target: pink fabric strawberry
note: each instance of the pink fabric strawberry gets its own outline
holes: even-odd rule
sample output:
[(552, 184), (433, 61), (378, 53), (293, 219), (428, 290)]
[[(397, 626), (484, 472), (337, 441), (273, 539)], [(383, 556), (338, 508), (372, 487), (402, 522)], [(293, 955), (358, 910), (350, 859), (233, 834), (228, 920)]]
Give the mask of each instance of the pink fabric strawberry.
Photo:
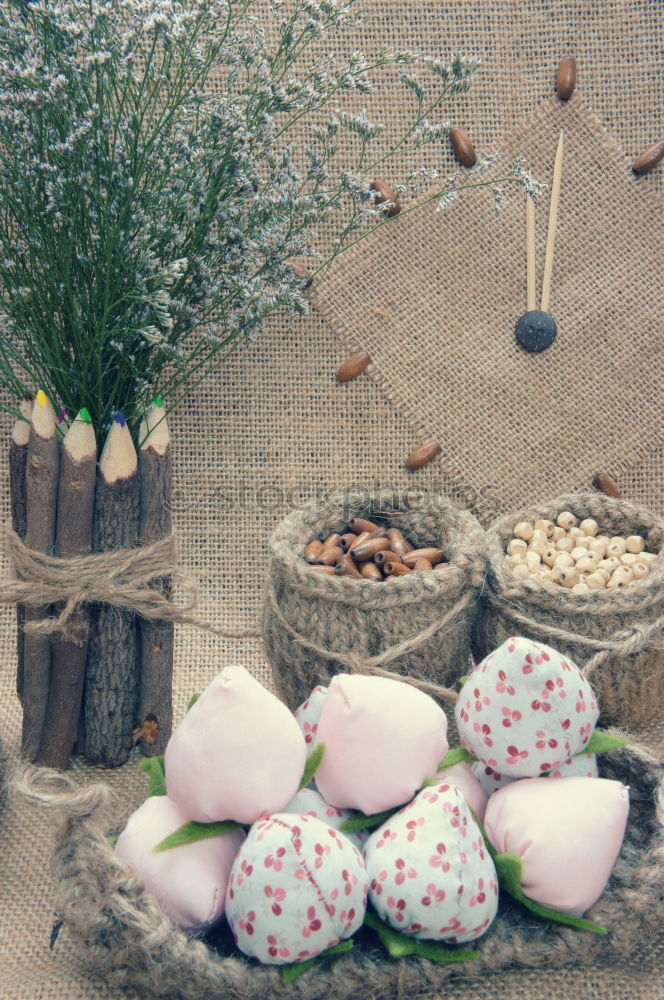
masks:
[(269, 964), (281, 964), (303, 961), (351, 936), (362, 925), (366, 906), (368, 879), (361, 855), (349, 841), (330, 826), (310, 816), (280, 813), (260, 821), (253, 826), (236, 858), (229, 878), (226, 899), (226, 915), (238, 947), (245, 953)]
[(212, 838), (208, 838), (158, 853), (152, 849), (190, 819), (166, 796), (154, 796), (147, 799), (130, 817), (116, 844), (115, 852), (134, 869), (148, 893), (155, 897), (163, 911), (185, 930), (198, 931), (208, 929), (220, 920), (224, 912), (224, 902), (229, 874), (235, 858), (245, 838), (244, 831), (236, 829)]
[(498, 899), (496, 872), (480, 831), (461, 792), (456, 786), (444, 781), (436, 785), (422, 790), (412, 802), (390, 818), (372, 834), (365, 847), (365, 863), (370, 880), (369, 897), (379, 916), (396, 929), (415, 938), (460, 942), (472, 940), (484, 934), (496, 915)]
[(466, 802), (479, 819), (483, 819), (486, 809), (488, 794), (471, 767), (467, 762), (462, 762), (439, 771), (439, 779), (448, 783), (453, 784), (460, 790)]
[(487, 766), (505, 777), (534, 777), (557, 768), (587, 746), (599, 715), (597, 700), (588, 682), (576, 665), (548, 646), (517, 636), (509, 639), (483, 660), (469, 676), (460, 693), (455, 711), (460, 739), (464, 746)]
[(436, 772), (437, 766), (447, 751), (447, 720), (443, 711), (431, 697), (404, 682), (373, 676), (338, 674), (332, 679), (323, 705), (315, 741), (325, 745), (324, 755), (315, 777), (317, 787), (327, 802), (338, 807), (358, 809), (369, 814), (387, 810), (410, 800), (426, 779)]
[(495, 792), (489, 799), (484, 824), (489, 839), (498, 852), (517, 855), (522, 860), (522, 888), (525, 895), (542, 904), (579, 917), (600, 897), (606, 885), (623, 841), (629, 809), (628, 789), (619, 782), (600, 778), (569, 777), (559, 780), (538, 778), (516, 781)]
[(232, 819), (244, 824), (250, 824), (260, 817), (280, 810), (297, 791), (303, 772), (306, 755), (306, 743), (298, 724), (286, 706), (268, 691), (241, 666), (229, 666), (216, 677), (189, 711), (173, 733), (165, 751), (165, 770), (168, 793), (190, 819), (205, 822)]

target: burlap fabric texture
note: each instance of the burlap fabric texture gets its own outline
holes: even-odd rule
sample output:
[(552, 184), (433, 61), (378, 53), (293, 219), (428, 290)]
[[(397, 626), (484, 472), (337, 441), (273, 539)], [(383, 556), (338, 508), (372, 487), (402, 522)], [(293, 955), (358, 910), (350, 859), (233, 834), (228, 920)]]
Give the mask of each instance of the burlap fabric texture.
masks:
[(434, 998), (447, 978), (487, 976), (512, 966), (547, 967), (613, 960), (629, 954), (637, 941), (655, 937), (664, 921), (664, 784), (658, 763), (648, 750), (632, 747), (604, 756), (601, 775), (629, 784), (631, 805), (626, 837), (607, 889), (587, 915), (610, 930), (606, 938), (537, 920), (511, 902), (502, 900), (495, 924), (477, 944), (481, 957), (468, 963), (440, 966), (423, 959), (388, 960), (369, 933), (363, 933), (352, 952), (331, 963), (322, 960), (288, 990), (281, 985), (279, 971), (245, 960), (227, 940), (214, 951), (203, 941), (189, 938), (164, 915), (126, 864), (115, 856), (97, 813), (110, 796), (109, 787), (99, 783), (82, 789), (56, 772), (33, 772), (22, 783), (30, 798), (60, 809), (66, 819), (56, 840), (53, 864), (57, 913), (80, 943), (92, 973), (116, 987), (130, 987), (142, 996), (167, 1000), (250, 1000), (260, 1000), (282, 992), (308, 1000), (355, 1000), (359, 996), (387, 998)]
[(513, 327), (526, 308), (525, 215), (523, 198), (512, 191), (503, 213), (491, 215), (485, 191), (464, 191), (446, 211), (438, 213), (434, 202), (396, 217), (344, 254), (316, 290), (314, 303), (350, 350), (366, 349), (372, 357), (369, 373), (421, 434), (435, 439), (442, 445), (441, 467), (477, 495), (476, 509), (493, 506), (493, 514), (541, 496), (544, 482), (549, 495), (589, 482), (598, 470), (621, 474), (662, 440), (661, 395), (651, 387), (655, 360), (661, 357), (661, 282), (664, 253), (664, 228), (652, 224), (661, 213), (661, 199), (631, 172), (628, 158), (576, 94), (568, 104), (550, 97), (493, 147), (499, 158), (489, 173), (476, 175), (475, 182), (506, 175), (516, 158), (523, 155), (537, 178), (549, 185), (536, 208), (537, 302), (543, 270), (551, 176), (558, 137), (563, 130), (565, 148), (550, 310), (558, 324), (558, 338), (541, 354), (528, 353), (516, 344)]
[[(423, 681), (426, 690), (435, 685), (446, 687), (467, 671), (479, 589), (483, 583), (485, 567), (484, 532), (473, 516), (442, 495), (433, 496), (424, 510), (409, 510), (399, 491), (370, 493), (357, 504), (341, 496), (310, 504), (284, 518), (271, 537), (263, 619), (264, 647), (273, 671), (273, 680), (284, 701), (293, 709), (307, 698), (315, 684), (326, 684), (340, 670), (379, 673), (384, 670)], [(382, 583), (316, 574), (303, 559), (307, 542), (344, 529), (352, 516), (384, 519), (392, 526), (398, 527), (415, 547), (440, 546), (447, 564), (443, 570), (417, 571)]]
[[(574, 659), (584, 670), (598, 696), (603, 721), (636, 726), (658, 718), (664, 705), (664, 519), (635, 504), (596, 493), (565, 495), (549, 502), (500, 517), (489, 529), (487, 543), (490, 564), (476, 636), (477, 653), (481, 658), (511, 635), (520, 634), (547, 643)], [(620, 590), (599, 590), (583, 596), (544, 580), (514, 577), (504, 553), (516, 523), (541, 518), (555, 519), (562, 510), (570, 510), (578, 519), (593, 518), (599, 523), (601, 533), (613, 535), (641, 534), (646, 539), (646, 549), (660, 554), (652, 564), (649, 576)]]

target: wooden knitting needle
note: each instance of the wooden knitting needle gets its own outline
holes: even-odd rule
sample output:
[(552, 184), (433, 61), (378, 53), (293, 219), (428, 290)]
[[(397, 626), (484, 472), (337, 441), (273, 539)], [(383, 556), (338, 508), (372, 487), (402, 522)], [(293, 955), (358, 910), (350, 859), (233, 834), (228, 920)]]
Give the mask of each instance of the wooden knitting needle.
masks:
[(561, 130), (555, 157), (550, 206), (549, 213), (549, 219), (542, 288), (541, 304), (540, 308), (542, 312), (548, 312), (549, 306), (554, 254), (561, 181), (563, 154), (563, 133)]
[(526, 198), (526, 249), (527, 271), (527, 310), (531, 311), (536, 309), (536, 272), (535, 249), (535, 208), (532, 198), (529, 194)]

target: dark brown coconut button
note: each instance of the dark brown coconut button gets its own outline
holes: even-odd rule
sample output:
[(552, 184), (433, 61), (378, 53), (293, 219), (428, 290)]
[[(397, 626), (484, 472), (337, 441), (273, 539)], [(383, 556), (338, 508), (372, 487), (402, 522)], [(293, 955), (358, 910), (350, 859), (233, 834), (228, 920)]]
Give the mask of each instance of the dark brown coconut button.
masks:
[(541, 352), (548, 348), (554, 341), (557, 331), (555, 320), (549, 313), (538, 310), (532, 310), (522, 315), (517, 322), (515, 330), (516, 339), (523, 348), (530, 352)]

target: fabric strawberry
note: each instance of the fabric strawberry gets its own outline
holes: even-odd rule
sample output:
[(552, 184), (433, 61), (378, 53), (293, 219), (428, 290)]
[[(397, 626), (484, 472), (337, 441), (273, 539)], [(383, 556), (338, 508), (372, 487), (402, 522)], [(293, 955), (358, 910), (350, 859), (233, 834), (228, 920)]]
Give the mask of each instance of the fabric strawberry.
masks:
[[(564, 762), (547, 774), (551, 778), (571, 777), (573, 776), (598, 777), (597, 755), (593, 753), (582, 753)], [(478, 761), (470, 765), (472, 773), (488, 796), (503, 786), (519, 779), (503, 775), (493, 770), (482, 762)], [(482, 820), (482, 815), (478, 814)]]
[(236, 856), (245, 838), (244, 831), (238, 828), (225, 833), (161, 852), (152, 850), (158, 843), (188, 821), (188, 817), (166, 796), (151, 796), (130, 817), (116, 844), (115, 852), (135, 870), (148, 893), (155, 897), (163, 911), (185, 930), (200, 931), (208, 929), (220, 920), (224, 912), (224, 902), (229, 874)]
[(306, 743), (298, 724), (286, 706), (268, 691), (241, 666), (235, 665), (224, 669), (201, 695), (172, 735), (165, 752), (165, 771), (168, 794), (189, 818), (203, 823), (229, 819), (249, 825), (260, 817), (280, 810), (296, 793), (303, 772), (306, 755)]
[(455, 711), (460, 739), (464, 746), (492, 770), (506, 777), (534, 777), (557, 769), (587, 745), (599, 715), (597, 700), (587, 680), (574, 663), (546, 645), (521, 637), (509, 639), (485, 658), (469, 676), (460, 692)]
[(310, 816), (281, 813), (255, 823), (236, 858), (228, 882), (226, 897), (226, 915), (238, 947), (246, 954), (268, 964), (281, 964), (305, 961), (351, 936), (362, 925), (366, 906), (368, 878), (361, 855), (348, 839), (326, 824)]
[(606, 885), (623, 841), (629, 809), (628, 789), (619, 782), (600, 778), (569, 777), (558, 780), (535, 778), (516, 781), (496, 791), (489, 799), (484, 824), (488, 838), (497, 852), (516, 855), (522, 863), (521, 887), (526, 896), (550, 908), (579, 917), (599, 898)]
[(390, 818), (372, 834), (365, 847), (365, 863), (370, 880), (369, 897), (379, 916), (394, 928), (415, 938), (460, 942), (472, 940), (485, 933), (497, 913), (498, 889), (495, 869), (481, 832), (460, 790), (454, 785), (444, 781), (421, 791), (411, 803)]
[(324, 701), (328, 690), (326, 686), (315, 686), (308, 698), (294, 711), (294, 715), (303, 733), (307, 746), (313, 746)]
[(323, 743), (325, 747), (323, 758), (315, 777), (317, 786), (326, 801), (338, 807), (358, 809), (365, 813), (378, 813), (409, 801), (429, 776), (435, 774), (437, 766), (447, 751), (447, 720), (443, 711), (431, 697), (401, 681), (372, 676), (337, 674), (331, 681), (322, 709), (316, 735), (316, 743)]
[[(326, 802), (317, 790), (308, 787), (299, 791), (281, 812), (307, 815), (320, 820), (326, 824), (337, 830), (354, 815), (351, 811), (332, 806)], [(348, 838), (361, 853), (369, 834), (368, 829), (352, 832), (341, 831)]]

